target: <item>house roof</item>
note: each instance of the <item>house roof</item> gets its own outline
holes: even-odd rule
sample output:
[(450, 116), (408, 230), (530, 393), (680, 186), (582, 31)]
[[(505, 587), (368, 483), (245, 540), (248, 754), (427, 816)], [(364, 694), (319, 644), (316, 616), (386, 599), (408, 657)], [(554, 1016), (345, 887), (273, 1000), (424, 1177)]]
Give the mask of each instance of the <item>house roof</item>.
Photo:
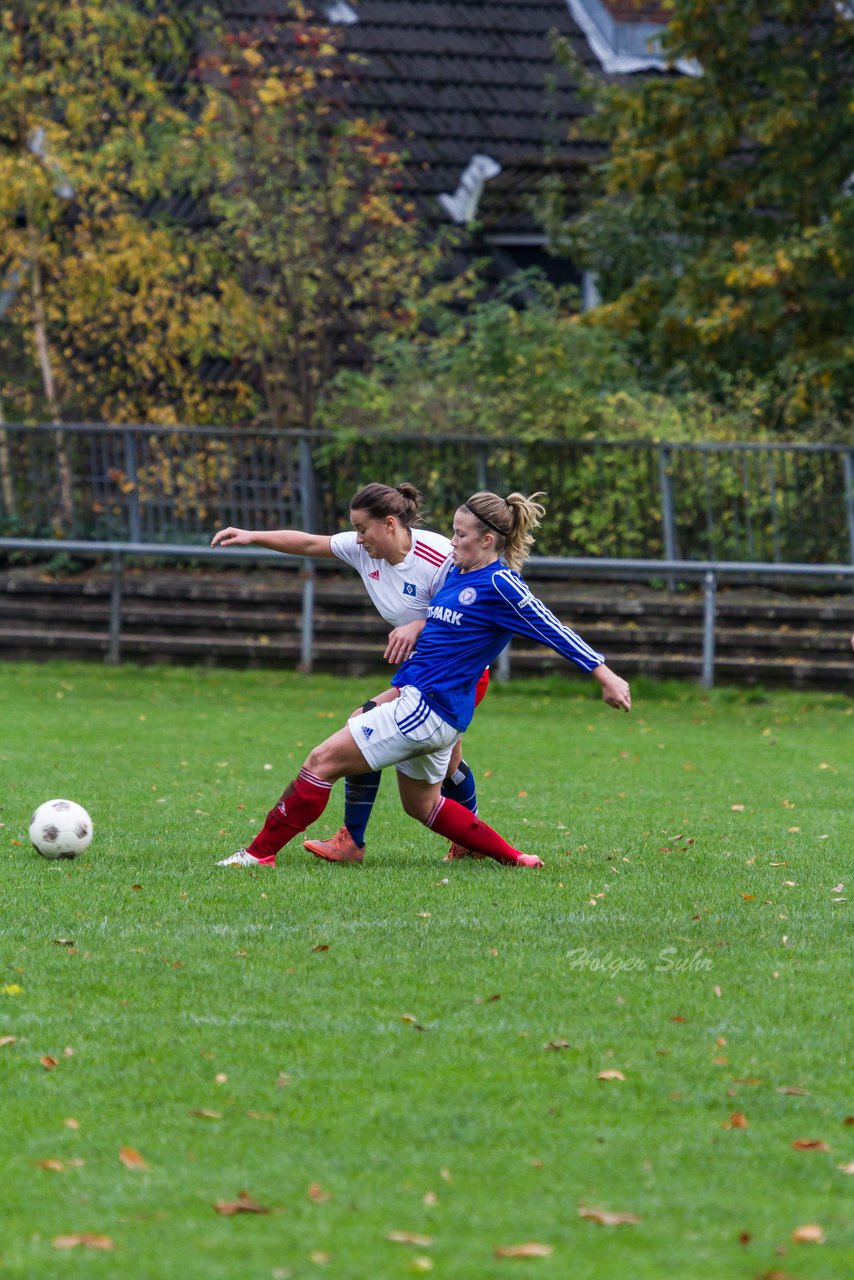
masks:
[[(571, 195), (574, 175), (580, 173), (599, 152), (591, 143), (567, 139), (571, 123), (588, 110), (567, 70), (556, 63), (550, 39), (552, 31), (565, 38), (582, 65), (598, 73), (600, 64), (564, 0), (347, 0), (359, 20), (341, 23), (344, 48), (359, 57), (349, 88), (349, 100), (358, 112), (382, 118), (405, 157), (405, 182), (421, 217), (434, 224), (453, 220), (438, 197), (454, 195), (474, 155), (489, 156), (501, 169), (484, 184), (477, 215), (488, 233), (522, 236), (534, 234), (538, 227), (527, 205), (548, 167), (565, 174)], [(219, 0), (218, 8), (229, 30), (289, 20), (289, 0)], [(324, 22), (335, 7), (315, 0), (313, 6)]]

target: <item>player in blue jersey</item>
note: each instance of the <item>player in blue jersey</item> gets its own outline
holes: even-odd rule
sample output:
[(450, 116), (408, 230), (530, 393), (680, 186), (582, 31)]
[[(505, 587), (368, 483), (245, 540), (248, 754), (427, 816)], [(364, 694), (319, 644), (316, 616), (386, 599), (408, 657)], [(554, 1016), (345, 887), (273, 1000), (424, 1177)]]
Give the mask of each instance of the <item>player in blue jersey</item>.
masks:
[[(423, 496), (409, 481), (393, 486), (374, 482), (361, 487), (349, 501), (352, 530), (326, 537), (297, 530), (253, 531), (230, 526), (215, 533), (211, 546), (261, 546), (291, 555), (340, 560), (357, 571), (374, 606), (392, 629), (384, 655), (387, 662), (399, 663), (410, 654), (425, 618), (427, 606), (449, 570), (451, 544), (446, 536), (420, 527)], [(380, 784), (380, 771), (345, 778), (344, 824), (330, 839), (304, 842), (315, 856), (334, 862), (362, 862), (365, 850), (365, 833)], [(454, 751), (442, 792), (477, 813), (476, 781), (458, 746)], [(447, 858), (452, 860), (469, 853), (452, 845)], [(489, 679), (486, 672), (478, 693), (482, 697)]]
[(557, 619), (529, 589), (519, 573), (533, 542), (532, 533), (545, 511), (535, 500), (514, 492), (506, 500), (491, 492), (475, 493), (456, 511), (452, 543), (454, 564), (428, 607), (427, 621), (414, 650), (371, 709), (355, 717), (309, 754), (302, 769), (268, 814), (263, 829), (250, 844), (219, 864), (252, 867), (273, 866), (279, 850), (321, 815), (337, 778), (396, 765), (402, 805), (409, 815), (458, 844), (499, 861), (525, 867), (542, 867), (540, 857), (517, 850), (474, 814), (440, 792), (453, 746), (472, 718), (477, 677), (516, 634), (541, 642), (594, 676), (608, 705), (629, 711), (632, 703), (628, 684), (605, 665), (603, 657)]

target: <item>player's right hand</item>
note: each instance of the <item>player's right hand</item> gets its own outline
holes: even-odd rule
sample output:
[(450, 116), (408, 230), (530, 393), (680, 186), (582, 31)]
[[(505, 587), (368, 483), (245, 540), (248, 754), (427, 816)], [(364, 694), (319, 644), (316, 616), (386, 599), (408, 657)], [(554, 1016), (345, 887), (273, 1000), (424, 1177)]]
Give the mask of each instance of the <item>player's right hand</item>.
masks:
[(228, 546), (229, 545), (251, 545), (252, 540), (250, 531), (230, 526), (220, 530), (212, 537), (211, 546), (214, 547), (218, 545)]

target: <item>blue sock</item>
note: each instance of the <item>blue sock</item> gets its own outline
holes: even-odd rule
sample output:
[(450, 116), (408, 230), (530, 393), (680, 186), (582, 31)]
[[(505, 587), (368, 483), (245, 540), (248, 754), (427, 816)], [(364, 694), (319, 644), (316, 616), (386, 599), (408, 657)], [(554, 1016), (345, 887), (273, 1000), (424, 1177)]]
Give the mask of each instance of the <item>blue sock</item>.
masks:
[(377, 794), (381, 779), (381, 771), (345, 777), (345, 793), (344, 822), (355, 844), (360, 847), (365, 844), (365, 832)]
[(473, 814), (477, 814), (477, 803), (475, 779), (470, 767), (462, 760), (456, 773), (445, 779), (440, 790), (444, 797), (452, 799), (461, 804)]

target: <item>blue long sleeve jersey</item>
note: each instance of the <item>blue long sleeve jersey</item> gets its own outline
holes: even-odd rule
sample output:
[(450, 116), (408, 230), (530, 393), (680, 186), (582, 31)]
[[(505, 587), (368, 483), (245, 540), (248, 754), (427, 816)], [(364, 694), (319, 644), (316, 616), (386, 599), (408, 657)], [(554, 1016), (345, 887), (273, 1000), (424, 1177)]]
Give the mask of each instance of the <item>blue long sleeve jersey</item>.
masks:
[(564, 624), (531, 591), (520, 575), (497, 561), (464, 574), (452, 566), (443, 585), (433, 597), (427, 611), (427, 621), (412, 655), (400, 666), (391, 683), (398, 688), (408, 684), (417, 687), (430, 707), (461, 732), (465, 730), (473, 717), (475, 685), (484, 668), (493, 662), (515, 633), (549, 647), (584, 670), (591, 671), (605, 660)]

